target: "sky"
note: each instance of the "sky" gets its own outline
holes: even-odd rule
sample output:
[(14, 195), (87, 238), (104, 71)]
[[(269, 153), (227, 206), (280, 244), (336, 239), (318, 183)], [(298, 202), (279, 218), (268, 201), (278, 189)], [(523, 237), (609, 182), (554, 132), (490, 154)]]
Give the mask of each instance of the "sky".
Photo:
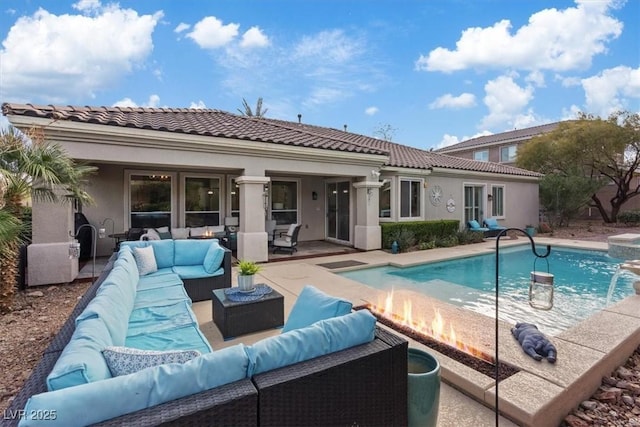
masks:
[[(238, 113), (245, 99), (254, 111), (260, 97), (267, 117), (297, 122), (300, 113), (304, 122), (381, 138), (423, 149), (437, 149), (474, 137), (574, 118), (581, 112), (606, 117), (617, 109), (640, 113), (640, 0), (250, 0), (123, 0), (117, 3), (97, 0), (1, 0), (0, 5), (0, 102), (66, 105), (188, 108), (209, 108)], [(0, 126), (7, 126), (6, 117), (1, 117)]]

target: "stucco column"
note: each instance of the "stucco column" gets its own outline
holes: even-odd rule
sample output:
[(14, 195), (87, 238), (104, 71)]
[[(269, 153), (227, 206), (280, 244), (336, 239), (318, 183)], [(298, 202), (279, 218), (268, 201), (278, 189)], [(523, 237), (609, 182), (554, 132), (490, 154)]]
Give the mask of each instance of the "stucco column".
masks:
[(268, 239), (265, 226), (264, 187), (271, 179), (264, 176), (239, 176), (235, 182), (240, 186), (240, 219), (239, 226), (240, 230), (237, 236), (237, 257), (241, 260), (247, 260), (259, 262), (268, 261)]
[(356, 222), (354, 233), (354, 247), (358, 249), (369, 250), (381, 249), (381, 228), (379, 224), (379, 190), (383, 183), (378, 181), (363, 181), (352, 184), (356, 189), (356, 203), (357, 207)]

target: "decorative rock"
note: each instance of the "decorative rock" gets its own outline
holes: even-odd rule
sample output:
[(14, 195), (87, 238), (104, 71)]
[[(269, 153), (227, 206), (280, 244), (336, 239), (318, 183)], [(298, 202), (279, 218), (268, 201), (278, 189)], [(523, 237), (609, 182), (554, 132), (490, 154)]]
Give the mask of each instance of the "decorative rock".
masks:
[(569, 427), (588, 427), (589, 425), (587, 422), (579, 418), (574, 415), (568, 415), (564, 420)]
[(614, 377), (608, 376), (610, 377), (603, 377), (603, 378), (602, 382), (607, 385), (614, 386), (615, 386), (618, 381), (619, 380)]
[(597, 402), (596, 402), (588, 400), (587, 401), (583, 401), (580, 405), (582, 407), (588, 410), (592, 410), (596, 409), (597, 405)]
[(634, 383), (629, 383), (626, 389), (634, 395), (640, 395), (640, 384)]
[(633, 377), (633, 373), (628, 369), (623, 366), (621, 366), (616, 370), (615, 374), (621, 378), (628, 379), (629, 379)]
[(626, 404), (630, 406), (633, 406), (635, 403), (635, 401), (633, 397), (627, 395), (623, 395), (622, 397), (622, 401)]
[(618, 381), (615, 385), (615, 387), (622, 389), (627, 389), (629, 385), (629, 382), (624, 380), (622, 381)]
[(621, 390), (612, 388), (613, 389), (596, 394), (594, 397), (599, 400), (603, 402), (609, 403), (613, 403), (617, 401), (621, 394)]
[(31, 297), (43, 297), (44, 295), (45, 294), (41, 291), (34, 291), (27, 293), (26, 296)]
[(49, 320), (47, 316), (39, 316), (38, 319), (38, 321), (47, 322)]

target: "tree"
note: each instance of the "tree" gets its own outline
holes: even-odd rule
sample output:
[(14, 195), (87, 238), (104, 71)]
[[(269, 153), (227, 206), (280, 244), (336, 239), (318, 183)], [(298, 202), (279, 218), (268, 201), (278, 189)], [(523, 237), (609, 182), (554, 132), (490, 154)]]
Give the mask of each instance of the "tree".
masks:
[(540, 182), (540, 201), (545, 211), (546, 217), (552, 226), (568, 226), (570, 221), (578, 215), (580, 209), (588, 203), (592, 194), (602, 186), (602, 181), (596, 180), (592, 180), (583, 174), (581, 170), (576, 169), (572, 174), (565, 174), (551, 173), (544, 176)]
[(393, 127), (389, 124), (380, 124), (373, 130), (373, 136), (377, 138), (381, 139), (385, 141), (391, 141), (395, 135), (397, 129)]
[[(604, 119), (582, 113), (578, 120), (563, 122), (553, 131), (533, 138), (526, 144), (519, 147), (517, 165), (526, 169), (534, 170), (546, 174), (557, 174), (568, 177), (580, 173), (601, 186), (590, 194), (590, 205), (597, 208), (606, 223), (615, 222), (620, 209), (626, 202), (640, 194), (640, 185), (635, 178), (640, 162), (640, 117), (639, 113), (617, 112)], [(606, 184), (612, 184), (616, 187), (615, 195), (608, 200), (601, 200), (596, 191)], [(587, 191), (589, 186), (580, 186), (581, 191)]]
[(29, 234), (31, 223), (23, 219), (24, 205), (25, 200), (59, 202), (75, 200), (90, 204), (92, 200), (87, 192), (83, 190), (84, 179), (97, 168), (74, 162), (59, 145), (46, 142), (41, 132), (31, 131), (26, 135), (11, 127), (0, 131), (0, 311), (7, 311), (10, 307), (17, 282), (19, 249), (24, 240), (24, 236)]
[(253, 111), (245, 99), (243, 97), (243, 109), (237, 109), (241, 115), (251, 117), (262, 118), (267, 114), (268, 109), (262, 109), (263, 100), (260, 96), (257, 101), (255, 111)]

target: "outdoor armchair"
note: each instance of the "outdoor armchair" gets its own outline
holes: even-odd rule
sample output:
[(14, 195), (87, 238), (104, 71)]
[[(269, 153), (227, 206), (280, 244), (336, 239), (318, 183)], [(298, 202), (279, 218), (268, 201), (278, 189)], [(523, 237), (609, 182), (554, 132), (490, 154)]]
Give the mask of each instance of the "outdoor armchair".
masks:
[(279, 237), (274, 239), (273, 244), (274, 249), (273, 250), (274, 255), (278, 250), (288, 251), (292, 254), (297, 250), (297, 246), (298, 234), (302, 224), (291, 224), (288, 229), (286, 233), (280, 233)]

